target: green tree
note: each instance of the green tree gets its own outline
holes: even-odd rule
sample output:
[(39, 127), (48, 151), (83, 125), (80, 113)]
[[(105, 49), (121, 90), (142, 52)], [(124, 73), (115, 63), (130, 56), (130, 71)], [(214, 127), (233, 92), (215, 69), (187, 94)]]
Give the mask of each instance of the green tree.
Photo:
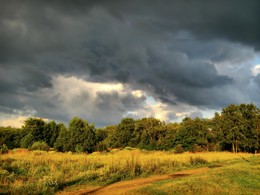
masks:
[(68, 140), (69, 144), (69, 150), (75, 152), (77, 149), (77, 152), (93, 152), (96, 144), (96, 140), (95, 136), (94, 125), (90, 125), (84, 120), (77, 117), (75, 117), (70, 121), (68, 131), (69, 129), (70, 139)]
[(6, 144), (5, 145), (10, 149), (16, 148), (20, 147), (20, 143), (22, 138), (27, 134), (27, 132), (20, 128), (6, 127), (0, 127), (0, 145)]
[(138, 147), (146, 149), (158, 149), (158, 143), (162, 141), (162, 139), (165, 135), (165, 129), (164, 125), (160, 120), (153, 118), (143, 118), (141, 119), (136, 121), (134, 137)]
[(50, 147), (54, 147), (54, 144), (59, 134), (59, 125), (57, 125), (55, 121), (52, 121), (46, 124), (45, 125), (43, 132), (44, 136), (43, 142), (44, 140)]
[(254, 141), (253, 145), (254, 147), (254, 151), (255, 153), (259, 153), (260, 149), (260, 116), (259, 112), (260, 112), (258, 108), (258, 113), (255, 119), (255, 127), (253, 131), (253, 137)]
[(208, 135), (210, 130), (205, 119), (195, 118), (196, 119), (184, 118), (174, 140), (174, 145), (177, 146), (178, 144), (182, 145), (183, 149), (186, 150), (192, 151), (201, 150), (209, 150), (209, 140)]
[(231, 144), (233, 153), (234, 152), (238, 152), (239, 144), (245, 137), (244, 133), (246, 128), (246, 121), (239, 107), (239, 106), (232, 104), (222, 110), (221, 117), (222, 121), (222, 133), (225, 140), (226, 141)]
[(96, 137), (97, 144), (98, 143), (104, 141), (108, 135), (108, 131), (107, 133), (106, 129), (105, 129), (99, 128), (101, 129), (96, 129), (95, 133)]
[(132, 138), (135, 126), (135, 122), (134, 119), (130, 118), (123, 118), (117, 127), (116, 136), (117, 136), (115, 144), (116, 147), (124, 147), (128, 146), (129, 142), (131, 139)]
[(176, 136), (177, 132), (180, 127), (181, 126), (177, 123), (171, 123), (164, 125), (162, 127), (161, 126), (162, 132), (160, 133), (159, 140), (157, 141), (158, 149), (168, 150), (173, 148), (174, 146), (174, 140)]
[(254, 152), (259, 149), (257, 149), (259, 145), (259, 126), (260, 112), (258, 108), (255, 105), (251, 104), (240, 104), (239, 107), (239, 109), (241, 113), (243, 118), (244, 128), (242, 134), (243, 132), (243, 138), (240, 143), (240, 147), (243, 151), (250, 152)]
[(100, 128), (101, 129), (96, 129), (95, 133), (96, 139), (96, 143), (95, 150), (98, 151), (107, 151), (108, 149), (107, 144), (106, 146), (105, 139), (107, 138), (108, 134), (109, 133), (105, 130), (107, 129)]
[(105, 127), (104, 130), (105, 131), (107, 135), (103, 142), (106, 146), (108, 148), (112, 148), (117, 147), (117, 126), (115, 125), (112, 125)]
[(223, 139), (224, 141), (223, 135), (223, 131), (222, 118), (220, 114), (216, 112), (215, 115), (210, 121), (209, 127), (210, 127), (212, 135), (212, 139), (214, 151), (219, 151), (225, 148), (223, 145)]
[(45, 127), (46, 123), (42, 120), (44, 119), (36, 118), (27, 118), (29, 119), (25, 120), (25, 125), (24, 123), (23, 130), (24, 128), (27, 132), (31, 132), (33, 136), (35, 141), (42, 141), (46, 139), (44, 138), (48, 136), (46, 134)]
[(72, 147), (70, 147), (68, 141), (71, 137), (70, 138), (70, 133), (64, 125), (65, 124), (60, 124), (58, 125), (59, 133), (57, 139), (55, 140), (54, 147), (56, 150), (61, 152), (70, 151), (68, 150)]
[(27, 135), (22, 138), (20, 146), (23, 148), (30, 148), (34, 141), (35, 141), (34, 138), (34, 137), (30, 131)]

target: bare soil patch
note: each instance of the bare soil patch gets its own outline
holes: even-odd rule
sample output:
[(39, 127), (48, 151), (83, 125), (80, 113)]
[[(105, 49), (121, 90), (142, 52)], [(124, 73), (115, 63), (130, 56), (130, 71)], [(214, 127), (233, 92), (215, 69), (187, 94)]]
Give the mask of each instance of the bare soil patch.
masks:
[(154, 182), (156, 182), (171, 179), (175, 179), (183, 177), (185, 177), (196, 174), (202, 174), (206, 172), (211, 168), (208, 167), (201, 167), (203, 168), (199, 168), (188, 170), (180, 171), (173, 174), (167, 175), (157, 175), (146, 178), (140, 178), (127, 181), (121, 181), (113, 184), (97, 187), (89, 187), (71, 192), (63, 192), (59, 194), (66, 195), (96, 195), (100, 194), (105, 195), (118, 195), (127, 194), (129, 191), (137, 189), (151, 184)]

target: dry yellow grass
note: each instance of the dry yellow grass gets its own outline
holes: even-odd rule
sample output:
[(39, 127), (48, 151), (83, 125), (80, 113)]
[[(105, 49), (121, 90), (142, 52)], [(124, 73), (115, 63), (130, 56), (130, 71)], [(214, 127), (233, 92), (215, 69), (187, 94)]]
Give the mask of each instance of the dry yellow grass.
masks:
[(152, 161), (155, 163), (166, 161), (176, 161), (182, 163), (187, 163), (191, 157), (200, 157), (210, 162), (219, 162), (233, 159), (242, 158), (247, 158), (255, 155), (254, 154), (244, 153), (238, 153), (238, 154), (227, 152), (212, 152), (190, 153), (188, 152), (180, 154), (176, 154), (169, 152), (160, 151), (156, 151), (126, 150), (120, 150), (115, 152), (101, 153), (96, 152), (91, 154), (78, 154), (66, 153), (38, 151), (30, 151), (23, 149), (21, 150), (18, 149), (11, 151), (7, 154), (0, 156), (1, 159), (11, 158), (19, 160), (26, 160), (36, 164), (44, 162), (53, 161), (64, 163), (68, 161), (72, 161), (77, 162), (81, 164), (90, 163), (99, 163), (101, 162), (106, 165), (116, 164), (120, 164), (126, 162), (130, 160), (134, 160), (138, 161), (143, 165), (148, 164)]
[(195, 159), (200, 158), (205, 160), (209, 163), (220, 162), (240, 158), (247, 158), (254, 155), (242, 153), (236, 154), (225, 152), (192, 153), (174, 154), (170, 152), (158, 151), (124, 150), (120, 150), (107, 153), (79, 154), (21, 150), (17, 149), (0, 156), (1, 167), (0, 172), (1, 183), (0, 188), (0, 192), (23, 193), (29, 193), (33, 192), (38, 193), (51, 193), (66, 187), (86, 183), (96, 182), (107, 183), (112, 183), (120, 180), (129, 179), (140, 176), (145, 176), (153, 174), (170, 173), (188, 168), (192, 166), (190, 160), (191, 158)]

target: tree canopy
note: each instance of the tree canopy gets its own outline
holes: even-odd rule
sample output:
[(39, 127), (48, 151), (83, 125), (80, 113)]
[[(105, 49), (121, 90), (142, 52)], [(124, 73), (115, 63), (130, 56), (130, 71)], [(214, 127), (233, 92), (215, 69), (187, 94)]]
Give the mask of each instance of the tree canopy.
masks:
[(194, 152), (205, 151), (217, 151), (215, 150), (238, 152), (259, 152), (260, 148), (260, 110), (254, 104), (244, 104), (236, 105), (232, 104), (222, 109), (221, 113), (216, 113), (214, 117), (210, 119), (197, 118), (193, 119), (187, 117), (180, 123), (166, 123), (155, 118), (144, 118), (135, 120), (132, 118), (123, 118), (118, 125), (112, 125), (102, 128), (96, 129), (94, 124), (89, 124), (86, 120), (76, 117), (70, 120), (68, 127), (61, 123), (58, 124), (54, 121), (47, 122), (39, 118), (28, 118), (25, 122), (23, 128), (0, 127), (0, 146), (4, 145), (10, 149), (19, 147), (26, 148), (31, 148), (39, 143), (43, 143), (50, 147), (62, 152), (70, 151), (75, 152), (85, 152), (90, 153), (96, 150), (99, 151), (106, 150), (110, 148), (116, 148), (133, 147), (150, 150), (173, 150), (177, 152), (190, 151)]

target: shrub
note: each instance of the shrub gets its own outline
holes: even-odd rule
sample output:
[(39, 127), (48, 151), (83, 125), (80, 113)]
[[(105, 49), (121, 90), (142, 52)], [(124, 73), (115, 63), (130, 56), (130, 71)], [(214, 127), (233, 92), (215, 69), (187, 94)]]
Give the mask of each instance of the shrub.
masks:
[(78, 153), (82, 153), (83, 151), (84, 150), (82, 145), (78, 144), (75, 146), (75, 152)]
[(175, 149), (174, 153), (177, 154), (183, 153), (184, 151), (184, 150), (181, 144), (178, 144), (175, 148)]
[(193, 165), (198, 165), (207, 163), (207, 160), (204, 159), (200, 157), (194, 157), (196, 158), (190, 157), (190, 164)]
[(46, 142), (40, 141), (36, 141), (38, 142), (34, 142), (31, 147), (32, 150), (38, 150), (49, 151), (50, 149), (50, 148), (47, 144)]
[(4, 145), (0, 146), (0, 154), (4, 154), (8, 153), (8, 146), (7, 148), (6, 144), (2, 144)]
[(124, 148), (124, 150), (135, 150), (135, 148), (127, 146), (127, 147)]
[(105, 144), (101, 142), (97, 144), (95, 148), (95, 150), (100, 152), (107, 151), (108, 151), (106, 144)]
[(206, 149), (201, 146), (197, 144), (194, 144), (190, 151), (194, 153), (201, 152), (206, 151), (204, 150)]

